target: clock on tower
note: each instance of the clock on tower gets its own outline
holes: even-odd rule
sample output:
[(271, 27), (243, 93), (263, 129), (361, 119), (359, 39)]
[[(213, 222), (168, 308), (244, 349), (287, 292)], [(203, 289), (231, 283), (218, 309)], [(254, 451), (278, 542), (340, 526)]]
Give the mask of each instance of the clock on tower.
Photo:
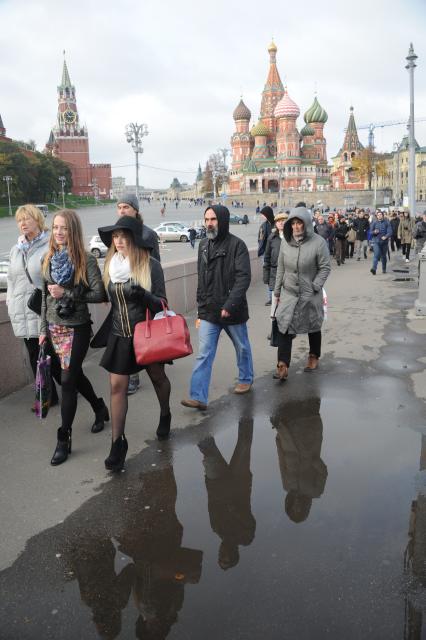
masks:
[(63, 113), (63, 119), (66, 124), (73, 124), (76, 120), (76, 112), (69, 108)]

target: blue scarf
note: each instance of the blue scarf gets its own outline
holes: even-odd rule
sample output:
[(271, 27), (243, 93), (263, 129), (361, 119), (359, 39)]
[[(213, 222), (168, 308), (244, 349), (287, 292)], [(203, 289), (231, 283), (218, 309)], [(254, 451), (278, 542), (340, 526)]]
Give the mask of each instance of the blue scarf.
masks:
[(70, 260), (68, 253), (66, 249), (60, 251), (55, 251), (51, 258), (51, 267), (50, 271), (52, 279), (56, 284), (60, 285), (67, 284), (71, 279), (74, 273), (74, 266)]
[(19, 237), (17, 244), (17, 248), (25, 254), (27, 254), (30, 248), (37, 242), (42, 239), (47, 235), (47, 231), (41, 231), (36, 237), (31, 240), (27, 240), (27, 239), (24, 235)]

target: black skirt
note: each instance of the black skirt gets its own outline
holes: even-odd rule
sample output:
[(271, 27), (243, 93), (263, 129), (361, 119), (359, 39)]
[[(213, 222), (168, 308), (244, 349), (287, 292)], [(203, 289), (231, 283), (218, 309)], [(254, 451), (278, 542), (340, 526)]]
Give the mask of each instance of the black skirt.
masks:
[(100, 366), (106, 369), (108, 372), (123, 375), (132, 375), (144, 369), (144, 365), (138, 365), (135, 359), (133, 344), (133, 338), (123, 337), (110, 333), (108, 339), (106, 348), (100, 362)]

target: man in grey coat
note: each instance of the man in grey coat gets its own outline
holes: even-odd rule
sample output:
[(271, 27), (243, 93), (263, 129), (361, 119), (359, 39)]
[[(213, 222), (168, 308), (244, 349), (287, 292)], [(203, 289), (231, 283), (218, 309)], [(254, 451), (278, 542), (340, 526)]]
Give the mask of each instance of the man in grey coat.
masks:
[(277, 371), (274, 376), (282, 380), (287, 379), (291, 356), (292, 341), (296, 334), (308, 333), (309, 341), (309, 355), (305, 372), (316, 371), (321, 353), (321, 328), (324, 317), (322, 288), (330, 272), (330, 257), (326, 241), (314, 232), (311, 216), (305, 206), (292, 209), (284, 227), (284, 238), (281, 244), (274, 293), (277, 306), (276, 316), (278, 327), (278, 358)]

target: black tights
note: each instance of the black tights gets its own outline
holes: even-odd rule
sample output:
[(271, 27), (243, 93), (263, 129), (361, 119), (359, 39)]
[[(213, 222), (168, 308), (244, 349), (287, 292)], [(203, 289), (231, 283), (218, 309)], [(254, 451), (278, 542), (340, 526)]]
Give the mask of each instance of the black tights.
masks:
[(74, 327), (74, 334), (69, 369), (61, 369), (61, 375), (62, 397), (61, 406), (62, 428), (65, 430), (71, 430), (77, 407), (77, 394), (80, 393), (90, 404), (95, 412), (99, 409), (99, 401), (88, 378), (83, 374), (82, 365), (88, 349), (91, 333), (91, 328), (89, 324), (88, 326), (82, 326)]
[[(128, 386), (129, 376), (112, 373), (110, 377), (111, 385), (111, 406), (112, 436), (113, 442), (124, 433), (128, 404), (127, 392)], [(169, 380), (165, 373), (164, 364), (153, 364), (146, 366), (147, 373), (154, 387), (160, 406), (160, 410), (161, 416), (169, 415), (170, 410), (169, 401), (171, 388)]]
[[(291, 359), (292, 342), (295, 336), (296, 335), (278, 332), (278, 362), (283, 362), (289, 367)], [(308, 333), (309, 345), (309, 353), (316, 356), (318, 359), (321, 355), (321, 331), (310, 333)]]
[(409, 243), (402, 243), (402, 255), (403, 255), (407, 258), (405, 259), (409, 259), (411, 247), (411, 242)]

